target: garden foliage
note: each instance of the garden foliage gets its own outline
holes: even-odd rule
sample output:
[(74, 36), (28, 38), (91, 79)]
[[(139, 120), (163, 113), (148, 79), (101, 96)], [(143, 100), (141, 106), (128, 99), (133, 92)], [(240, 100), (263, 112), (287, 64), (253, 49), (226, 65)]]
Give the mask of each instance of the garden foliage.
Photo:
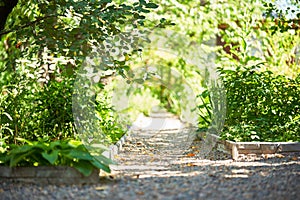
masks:
[[(116, 35), (128, 28), (135, 28), (163, 24), (158, 21), (152, 22), (146, 19), (145, 14), (158, 7), (156, 4), (142, 0), (131, 2), (125, 2), (108, 0), (88, 1), (58, 0), (54, 1), (42, 0), (33, 0), (27, 1), (19, 0), (6, 19), (4, 29), (0, 30), (1, 41), (0, 46), (0, 83), (1, 87), (0, 94), (0, 133), (1, 147), (13, 157), (18, 156), (25, 158), (18, 154), (19, 147), (14, 145), (21, 145), (20, 147), (31, 151), (25, 141), (17, 138), (22, 138), (28, 141), (41, 141), (37, 144), (33, 142), (34, 153), (30, 155), (24, 163), (31, 164), (36, 160), (34, 156), (39, 150), (36, 146), (46, 145), (56, 140), (63, 140), (69, 138), (78, 140), (72, 112), (72, 95), (74, 91), (73, 84), (78, 71), (87, 56), (100, 44), (109, 37)], [(115, 123), (115, 115), (111, 115), (112, 111), (110, 101), (104, 88), (98, 91), (103, 98), (98, 98), (95, 104), (99, 124), (112, 143), (116, 141), (124, 134), (124, 130)], [(112, 68), (116, 73), (126, 70), (125, 62), (121, 62), (116, 60)], [(99, 162), (103, 161), (102, 165), (98, 164), (93, 166), (106, 170), (110, 162), (100, 156)], [(0, 7), (10, 2), (0, 2)], [(48, 164), (41, 159), (39, 164)], [(61, 162), (57, 164), (71, 164)], [(38, 159), (43, 157), (37, 155)], [(85, 165), (80, 161), (81, 166)], [(14, 162), (11, 166), (15, 166)]]
[(16, 138), (19, 140), (27, 144), (20, 146), (16, 145), (12, 145), (10, 151), (8, 152), (0, 148), (3, 152), (0, 156), (0, 161), (3, 165), (7, 165), (11, 167), (24, 166), (59, 166), (70, 166), (75, 168), (84, 175), (87, 176), (91, 174), (94, 169), (102, 169), (107, 172), (111, 172), (107, 164), (113, 164), (114, 162), (107, 158), (102, 155), (92, 155), (85, 147), (80, 141), (67, 139), (59, 140), (54, 141), (50, 142), (40, 140), (31, 142), (27, 140), (20, 138)]
[[(215, 56), (215, 64), (220, 74), (220, 78), (224, 83), (224, 89), (227, 95), (227, 112), (225, 122), (225, 127), (221, 133), (222, 138), (237, 141), (299, 141), (299, 101), (299, 74), (300, 56), (299, 1), (258, 1), (254, 0), (240, 1), (170, 1), (159, 2), (160, 6), (153, 17), (163, 16), (174, 21), (176, 25), (170, 28), (188, 36), (191, 41), (199, 43)], [(199, 129), (206, 130), (210, 125), (215, 114), (211, 112), (216, 105), (213, 105), (212, 91), (208, 91), (205, 82), (206, 78), (204, 73), (198, 70), (200, 76), (193, 75), (185, 78), (191, 83), (196, 79), (203, 81), (196, 85), (192, 84), (193, 90), (199, 93), (198, 97)], [(191, 72), (190, 68), (181, 67), (183, 74)], [(172, 61), (171, 66), (177, 66), (176, 61)], [(215, 41), (216, 46), (212, 45), (211, 41)], [(181, 49), (181, 51), (188, 51), (191, 49)], [(193, 72), (198, 71), (194, 67)]]
[(292, 79), (282, 75), (276, 75), (270, 71), (258, 71), (259, 66), (255, 66), (248, 68), (237, 68), (233, 70), (222, 70), (221, 73), (223, 77), (224, 83), (227, 93), (227, 112), (226, 125), (221, 135), (225, 139), (236, 141), (300, 141), (299, 127), (300, 121), (300, 76)]
[[(122, 76), (129, 85), (134, 83), (141, 84), (139, 90), (133, 92), (131, 98), (139, 102), (140, 98), (149, 100), (148, 107), (143, 109), (131, 103), (130, 112), (134, 113), (138, 109), (146, 114), (157, 101), (169, 111), (179, 115), (185, 109), (198, 112), (199, 127), (203, 130), (208, 127), (224, 114), (216, 115), (218, 103), (214, 98), (226, 92), (227, 111), (225, 125), (221, 134), (222, 138), (238, 141), (299, 141), (300, 109), (299, 100), (300, 47), (299, 8), (297, 0), (290, 0), (291, 6), (286, 7), (285, 11), (291, 10), (293, 14), (287, 15), (278, 9), (273, 1), (260, 1), (254, 0), (236, 1), (232, 0), (222, 1), (155, 0), (151, 1), (141, 0), (131, 1), (115, 0), (54, 0), (19, 0), (4, 23), (4, 29), (0, 30), (0, 136), (1, 164), (13, 166), (36, 165), (72, 165), (87, 176), (94, 167), (108, 171), (111, 161), (99, 155), (104, 149), (99, 150), (98, 155), (89, 153), (76, 136), (79, 128), (75, 126), (72, 111), (72, 96), (76, 92), (73, 85), (78, 74), (78, 70), (84, 63), (86, 57), (93, 55), (93, 51), (105, 41), (127, 30), (146, 28), (150, 30), (163, 28), (183, 35), (188, 41), (178, 40), (170, 35), (161, 35), (174, 44), (178, 54), (176, 58), (159, 55), (136, 48), (130, 53), (122, 55), (121, 59), (110, 58), (111, 64), (105, 66), (104, 71), (110, 71), (109, 76)], [(96, 124), (113, 144), (125, 133), (126, 128), (121, 125), (111, 102), (111, 90), (104, 86), (107, 74), (100, 77), (94, 89), (95, 102), (91, 104), (91, 108), (95, 108)], [(223, 93), (218, 93), (209, 89), (209, 68), (218, 69), (224, 87)], [(187, 62), (185, 54), (193, 52), (195, 44), (200, 45), (203, 51), (199, 55), (201, 65), (209, 65), (203, 70)], [(158, 71), (153, 74), (145, 73), (139, 76), (135, 70), (140, 64), (147, 66), (153, 65)], [(189, 99), (184, 92), (184, 84), (191, 88), (197, 98), (195, 106), (190, 106)], [(144, 81), (143, 75), (162, 78), (157, 85)], [(172, 77), (173, 72), (180, 73), (177, 77)], [(0, 7), (7, 3), (0, 1)]]

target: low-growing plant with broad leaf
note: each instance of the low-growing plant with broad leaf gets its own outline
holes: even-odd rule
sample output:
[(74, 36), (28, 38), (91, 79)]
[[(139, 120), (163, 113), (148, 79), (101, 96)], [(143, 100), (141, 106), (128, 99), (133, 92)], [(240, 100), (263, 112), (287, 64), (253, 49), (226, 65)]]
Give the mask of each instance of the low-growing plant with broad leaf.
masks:
[(11, 167), (26, 166), (70, 166), (76, 169), (85, 176), (89, 176), (93, 171), (95, 169), (101, 169), (107, 172), (111, 172), (110, 171), (109, 165), (115, 163), (113, 161), (107, 158), (99, 153), (96, 155), (92, 155), (81, 142), (71, 139), (58, 140), (50, 142), (41, 141), (35, 141), (31, 142), (20, 138), (16, 138), (21, 142), (25, 142), (25, 145), (9, 145), (9, 149), (1, 152), (0, 157), (0, 165), (3, 165)]

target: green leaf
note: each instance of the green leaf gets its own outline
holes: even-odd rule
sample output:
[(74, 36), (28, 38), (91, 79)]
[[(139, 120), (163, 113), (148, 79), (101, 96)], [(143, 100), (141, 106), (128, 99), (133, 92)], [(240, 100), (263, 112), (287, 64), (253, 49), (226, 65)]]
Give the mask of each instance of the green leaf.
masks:
[(0, 164), (4, 164), (8, 163), (9, 159), (9, 158), (5, 153), (1, 153), (0, 156)]
[(153, 3), (147, 3), (146, 6), (146, 8), (154, 8), (154, 9), (159, 7), (157, 4)]
[(82, 143), (81, 141), (74, 140), (70, 140), (68, 143), (69, 146), (75, 148), (83, 144)]
[(33, 142), (30, 141), (23, 138), (16, 138), (16, 140), (27, 143), (27, 144), (32, 145), (33, 145)]
[(140, 4), (142, 5), (146, 5), (148, 3), (144, 0), (139, 0)]
[(48, 143), (42, 142), (36, 142), (38, 143), (34, 143), (33, 142), (32, 147), (37, 148), (38, 148), (42, 151), (43, 150), (49, 150), (49, 148)]
[(111, 0), (101, 0), (101, 3), (111, 3), (113, 1)]
[(24, 145), (22, 146), (18, 146), (10, 151), (9, 154), (14, 155), (12, 154), (24, 153), (29, 151), (33, 149), (35, 147), (28, 145)]
[(102, 155), (93, 155), (94, 159), (102, 163), (103, 164), (107, 165), (112, 164), (116, 165), (117, 163), (114, 161)]
[(160, 23), (163, 23), (167, 20), (165, 18), (161, 18), (160, 21)]
[(48, 154), (49, 153), (43, 152), (42, 151), (42, 156), (52, 164), (52, 165), (57, 161), (58, 157), (59, 150), (53, 150), (52, 152)]
[(17, 164), (28, 156), (34, 153), (36, 151), (33, 149), (25, 153), (13, 154), (12, 155), (10, 158), (10, 165), (8, 166), (13, 167), (17, 166)]
[(100, 169), (104, 170), (106, 172), (110, 173), (111, 171), (108, 165), (109, 164), (104, 164), (95, 159), (92, 161), (91, 160), (92, 165), (97, 168)]
[(72, 149), (67, 155), (66, 153), (66, 157), (78, 159), (83, 160), (89, 160), (89, 161), (93, 160), (93, 158), (89, 152), (85, 152), (80, 150), (74, 149)]
[(90, 162), (84, 161), (78, 161), (80, 162), (75, 162), (73, 163), (73, 167), (76, 169), (85, 176), (87, 177), (87, 176), (91, 175), (92, 171), (93, 173), (94, 167)]
[(139, 84), (143, 84), (145, 81), (142, 79), (134, 79), (134, 83), (135, 82)]
[(52, 142), (49, 144), (49, 149), (54, 149), (56, 147), (61, 145), (61, 141), (59, 140)]
[(246, 51), (247, 45), (247, 44), (244, 38), (242, 37), (241, 36), (242, 41), (241, 45), (243, 50)]

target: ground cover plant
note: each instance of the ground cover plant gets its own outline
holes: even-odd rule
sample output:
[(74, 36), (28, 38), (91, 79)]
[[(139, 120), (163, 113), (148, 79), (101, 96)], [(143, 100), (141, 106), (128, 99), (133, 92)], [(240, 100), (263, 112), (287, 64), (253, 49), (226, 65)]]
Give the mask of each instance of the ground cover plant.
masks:
[(16, 138), (19, 140), (26, 143), (25, 145), (14, 145), (10, 146), (11, 150), (7, 151), (0, 147), (1, 153), (0, 160), (2, 165), (6, 165), (10, 167), (27, 166), (69, 166), (73, 167), (83, 174), (83, 175), (88, 176), (92, 173), (94, 169), (101, 169), (107, 172), (111, 172), (107, 164), (113, 164), (114, 162), (100, 154), (101, 155), (94, 155), (90, 153), (82, 143), (81, 141), (68, 139), (59, 140), (48, 142), (40, 140), (31, 142), (27, 140), (20, 138)]

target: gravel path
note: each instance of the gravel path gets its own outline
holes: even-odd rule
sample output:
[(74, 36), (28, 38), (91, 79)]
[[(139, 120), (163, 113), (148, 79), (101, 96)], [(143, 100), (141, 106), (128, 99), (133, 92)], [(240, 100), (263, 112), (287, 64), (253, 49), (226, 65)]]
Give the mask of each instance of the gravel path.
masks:
[[(165, 200), (172, 199), (250, 199), (295, 200), (300, 198), (300, 154), (280, 155), (247, 156), (237, 161), (233, 161), (230, 156), (214, 149), (204, 160), (201, 155), (203, 141), (194, 140), (190, 130), (173, 118), (165, 119), (155, 130), (148, 127), (142, 127), (137, 125), (133, 128), (132, 133), (122, 150), (115, 158), (119, 162), (119, 166), (112, 166), (113, 174), (102, 174), (102, 183), (91, 185), (44, 185), (4, 182), (0, 182), (0, 199), (110, 199), (122, 199), (126, 200), (137, 199), (161, 199)], [(151, 124), (162, 119), (152, 118)], [(174, 125), (172, 130), (170, 123)]]

